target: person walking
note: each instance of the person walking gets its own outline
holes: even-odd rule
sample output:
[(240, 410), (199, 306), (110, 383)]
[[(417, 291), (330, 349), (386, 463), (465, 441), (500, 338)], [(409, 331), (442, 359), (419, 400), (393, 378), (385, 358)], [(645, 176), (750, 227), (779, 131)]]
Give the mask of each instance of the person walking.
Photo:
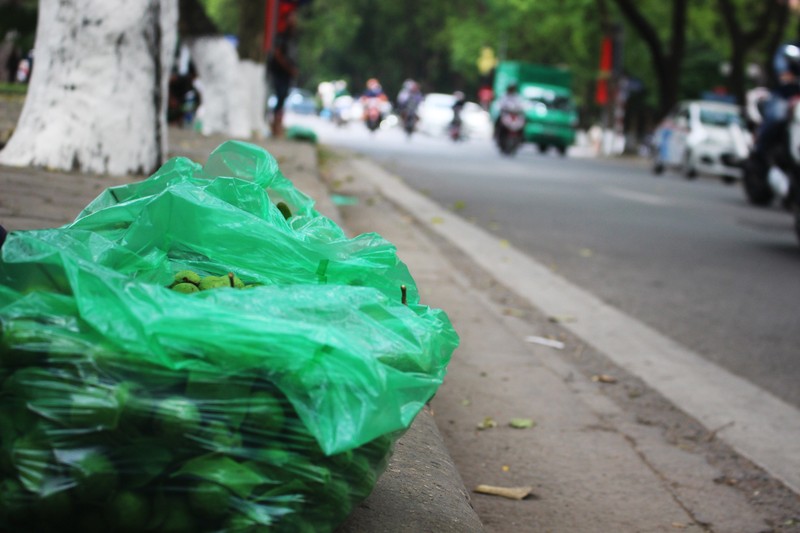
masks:
[(279, 137), (283, 135), (283, 125), (284, 105), (293, 81), (297, 78), (298, 70), (296, 58), (297, 54), (296, 37), (296, 23), (295, 6), (288, 4), (282, 4), (280, 8), (283, 12), (279, 14), (278, 30), (275, 39), (275, 43), (267, 63), (267, 70), (276, 99), (271, 122), (271, 132), (273, 137)]

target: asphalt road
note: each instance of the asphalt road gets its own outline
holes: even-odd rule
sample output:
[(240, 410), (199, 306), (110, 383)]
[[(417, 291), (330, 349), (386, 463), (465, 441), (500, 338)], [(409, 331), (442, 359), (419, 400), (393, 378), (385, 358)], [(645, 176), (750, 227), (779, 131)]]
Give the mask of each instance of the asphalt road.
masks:
[(761, 209), (748, 205), (740, 188), (707, 177), (690, 182), (674, 173), (655, 178), (644, 160), (632, 159), (600, 159), (539, 153), (529, 145), (513, 158), (502, 157), (487, 139), (457, 143), (419, 135), (407, 140), (399, 130), (382, 130), (372, 135), (359, 123), (338, 129), (316, 118), (296, 119), (296, 123), (313, 127), (321, 142), (350, 149), (366, 155), (419, 191), (511, 244), (570, 281), (717, 364), (767, 390), (791, 404), (800, 408), (800, 247), (793, 232), (791, 216), (777, 207)]

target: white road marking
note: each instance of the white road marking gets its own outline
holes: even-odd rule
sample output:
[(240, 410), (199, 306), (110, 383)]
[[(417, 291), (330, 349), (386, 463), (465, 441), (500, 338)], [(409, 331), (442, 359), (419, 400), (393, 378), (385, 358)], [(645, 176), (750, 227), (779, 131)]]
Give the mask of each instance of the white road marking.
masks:
[(641, 193), (612, 187), (606, 187), (601, 189), (605, 194), (616, 197), (632, 201), (649, 205), (655, 205), (662, 206), (671, 204), (670, 201), (658, 196), (645, 193)]

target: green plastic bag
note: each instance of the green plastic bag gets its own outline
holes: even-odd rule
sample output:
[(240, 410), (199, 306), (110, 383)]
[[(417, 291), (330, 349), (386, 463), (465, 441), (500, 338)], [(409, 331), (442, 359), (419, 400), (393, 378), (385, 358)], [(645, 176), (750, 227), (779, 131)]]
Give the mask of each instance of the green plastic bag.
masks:
[[(328, 531), (341, 522), (356, 503), (366, 497), (388, 459), (392, 445), (440, 385), (458, 338), (444, 312), (420, 304), (415, 283), (391, 244), (374, 233), (347, 239), (340, 227), (315, 211), (313, 202), (282, 175), (274, 158), (258, 146), (230, 141), (215, 149), (204, 168), (182, 157), (171, 160), (145, 181), (108, 189), (86, 207), (73, 223), (57, 229), (12, 232), (2, 250), (0, 297), (0, 529), (23, 526), (44, 530), (64, 524), (58, 517), (82, 515), (75, 529), (115, 529), (124, 521), (141, 530), (241, 530), (263, 525), (277, 531)], [(201, 275), (223, 276), (231, 271), (251, 288), (225, 288), (182, 294), (169, 289), (177, 272), (189, 269)], [(407, 306), (400, 301), (402, 285), (407, 290)]]

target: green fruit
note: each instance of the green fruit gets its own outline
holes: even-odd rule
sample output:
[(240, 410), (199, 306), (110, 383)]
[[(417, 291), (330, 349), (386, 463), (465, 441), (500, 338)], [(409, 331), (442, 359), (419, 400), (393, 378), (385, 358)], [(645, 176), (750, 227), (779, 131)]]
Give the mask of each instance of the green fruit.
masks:
[(192, 515), (186, 504), (181, 500), (170, 498), (165, 517), (158, 530), (163, 533), (184, 533), (198, 531)]
[(73, 476), (77, 484), (76, 493), (81, 501), (92, 502), (104, 501), (112, 496), (118, 485), (118, 475), (115, 466), (104, 454), (98, 451), (90, 451), (82, 458), (72, 465), (73, 469)]
[(228, 489), (216, 483), (208, 481), (200, 481), (188, 494), (188, 501), (191, 508), (194, 512), (204, 517), (212, 519), (217, 519), (222, 517), (227, 514), (231, 498), (231, 494)]
[(291, 211), (289, 207), (286, 203), (281, 201), (276, 204), (276, 206), (282, 214), (283, 215), (285, 219), (289, 219), (292, 215)]
[(204, 429), (202, 437), (198, 439), (203, 448), (210, 451), (221, 452), (228, 452), (242, 447), (242, 436), (240, 432), (234, 432), (224, 423), (220, 421), (210, 421)]
[(163, 400), (157, 404), (154, 415), (154, 423), (159, 434), (166, 437), (182, 437), (196, 432), (200, 426), (201, 418), (200, 412), (196, 404), (191, 400), (181, 397), (172, 397)]
[(15, 470), (19, 473), (19, 480), (27, 490), (38, 493), (42, 489), (49, 479), (48, 472), (54, 461), (51, 444), (41, 431), (33, 430), (17, 438), (12, 446), (11, 457)]
[(263, 434), (270, 435), (279, 433), (285, 422), (286, 416), (283, 405), (283, 402), (274, 395), (265, 391), (260, 391), (252, 394), (250, 397), (247, 416), (244, 422), (250, 430), (257, 434)]
[(38, 516), (41, 530), (48, 531), (64, 531), (64, 525), (72, 518), (73, 504), (70, 491), (65, 490), (61, 490), (40, 499), (35, 506), (35, 514)]
[(352, 498), (354, 502), (359, 502), (369, 496), (373, 489), (377, 480), (377, 475), (367, 458), (361, 455), (355, 455), (353, 461), (345, 474), (350, 485)]
[(200, 280), (199, 285), (198, 284), (200, 290), (207, 290), (226, 287), (230, 287), (230, 283), (227, 276), (206, 276)]
[(32, 518), (32, 505), (33, 497), (30, 493), (26, 492), (20, 483), (16, 479), (7, 478), (0, 481), (0, 524), (18, 524), (26, 521)]
[(76, 529), (82, 533), (107, 533), (111, 530), (99, 511), (94, 508), (86, 509), (86, 512), (82, 512), (76, 513), (76, 517), (78, 517)]
[(149, 499), (141, 494), (131, 491), (123, 491), (114, 496), (109, 503), (105, 506), (104, 515), (109, 525), (110, 530), (137, 533), (145, 530), (150, 517), (150, 503)]
[(173, 462), (175, 450), (169, 447), (169, 443), (138, 440), (133, 440), (126, 446), (122, 446), (115, 449), (115, 460), (120, 472), (124, 472), (124, 486), (129, 489), (133, 489), (146, 486), (166, 471)]
[(245, 287), (245, 284), (239, 277), (232, 273), (229, 273), (228, 276), (229, 280), (229, 284), (232, 284), (232, 287), (240, 289)]
[(69, 422), (73, 427), (90, 428), (98, 430), (110, 430), (116, 428), (125, 403), (128, 399), (127, 389), (115, 386), (88, 386), (83, 389), (70, 395), (71, 404), (69, 406)]
[(174, 279), (176, 284), (185, 283), (190, 283), (196, 285), (200, 283), (201, 279), (200, 275), (193, 271), (189, 270), (183, 270), (176, 273)]
[(196, 285), (190, 283), (182, 282), (184, 283), (179, 283), (171, 287), (174, 291), (185, 294), (189, 294), (201, 291)]
[(14, 473), (14, 469), (11, 452), (14, 441), (18, 438), (19, 434), (15, 428), (13, 419), (9, 413), (5, 412), (0, 412), (0, 479)]

